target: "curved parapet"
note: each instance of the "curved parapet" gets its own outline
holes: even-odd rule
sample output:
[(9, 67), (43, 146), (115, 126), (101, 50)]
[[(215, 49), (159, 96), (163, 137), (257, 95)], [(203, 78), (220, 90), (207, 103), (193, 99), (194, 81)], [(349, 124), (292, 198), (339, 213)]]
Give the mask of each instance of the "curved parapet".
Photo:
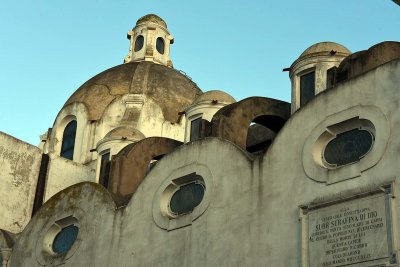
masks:
[(387, 42), (382, 42), (371, 47), (367, 50), (360, 51), (350, 55), (343, 60), (339, 66), (337, 72), (337, 77), (335, 80), (338, 82), (346, 80), (354, 77), (369, 71), (388, 62), (396, 59), (400, 59), (400, 42), (386, 41)]
[[(111, 241), (113, 231), (104, 231), (105, 227), (114, 228), (119, 226), (115, 224), (114, 218), (116, 207), (110, 195), (101, 185), (95, 183), (85, 182), (76, 184), (61, 191), (46, 202), (38, 211), (20, 235), (13, 248), (10, 261), (10, 267), (33, 266), (56, 266), (68, 264), (66, 266), (101, 266), (101, 263), (107, 261), (108, 253), (102, 253), (93, 257), (89, 256), (91, 248), (98, 251), (104, 249), (108, 251), (112, 243)], [(60, 239), (60, 235), (68, 238)], [(96, 233), (101, 231), (101, 235)]]
[(260, 124), (276, 133), (282, 128), (284, 124), (290, 116), (290, 104), (282, 101), (263, 97), (250, 97), (233, 104), (227, 106), (218, 111), (214, 116), (211, 123), (212, 125), (212, 136), (226, 139), (234, 143), (244, 149), (246, 149), (247, 137), (249, 126), (252, 122)]
[(171, 139), (162, 137), (151, 137), (142, 140), (125, 148), (113, 158), (111, 165), (110, 176), (109, 189), (115, 202), (120, 206), (126, 205), (148, 172), (151, 162), (160, 158), (164, 155), (174, 150), (178, 146), (182, 144), (181, 142)]

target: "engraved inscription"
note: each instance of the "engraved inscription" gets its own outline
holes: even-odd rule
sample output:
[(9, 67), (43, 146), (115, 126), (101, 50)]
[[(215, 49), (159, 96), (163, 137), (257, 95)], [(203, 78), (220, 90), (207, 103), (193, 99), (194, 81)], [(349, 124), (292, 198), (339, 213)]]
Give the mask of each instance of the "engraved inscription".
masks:
[(376, 260), (389, 257), (388, 237), (386, 221), (385, 197), (384, 193), (374, 196), (348, 201), (338, 204), (313, 210), (308, 213), (308, 235), (309, 256), (310, 266), (327, 267), (333, 267), (344, 266)]

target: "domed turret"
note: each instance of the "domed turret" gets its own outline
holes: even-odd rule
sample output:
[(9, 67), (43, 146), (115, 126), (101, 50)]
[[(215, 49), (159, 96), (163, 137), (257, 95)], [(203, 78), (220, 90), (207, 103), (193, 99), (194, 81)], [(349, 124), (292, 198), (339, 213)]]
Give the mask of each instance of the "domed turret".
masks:
[(339, 66), (342, 60), (351, 53), (347, 48), (339, 44), (332, 42), (322, 42), (313, 45), (306, 49), (295, 62), (291, 65), (289, 73), (292, 85), (292, 113), (303, 106), (317, 94), (321, 92), (327, 88), (327, 72), (330, 68)]
[(212, 119), (215, 113), (223, 107), (236, 102), (234, 98), (225, 92), (217, 90), (211, 90), (200, 95), (196, 98), (192, 104), (185, 110), (186, 116), (186, 123), (185, 142), (193, 141), (198, 139), (204, 137), (205, 124), (208, 124)]
[(130, 45), (129, 52), (124, 61), (126, 63), (131, 62), (150, 61), (170, 67), (172, 67), (172, 63), (169, 57), (170, 49), (170, 44), (173, 44), (174, 40), (173, 36), (169, 33), (166, 22), (155, 14), (148, 14), (137, 21), (136, 25), (132, 30), (128, 32), (127, 37), (130, 41)]

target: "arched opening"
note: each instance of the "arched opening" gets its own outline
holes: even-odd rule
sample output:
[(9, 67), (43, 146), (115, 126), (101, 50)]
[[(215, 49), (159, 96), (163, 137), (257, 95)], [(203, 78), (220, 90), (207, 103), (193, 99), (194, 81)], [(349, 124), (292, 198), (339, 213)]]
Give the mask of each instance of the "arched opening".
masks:
[(194, 141), (210, 136), (211, 132), (211, 129), (210, 122), (206, 120), (201, 117), (199, 117), (190, 121), (190, 134), (189, 141)]
[(159, 53), (163, 55), (164, 53), (165, 48), (165, 44), (163, 39), (164, 38), (158, 37), (156, 41), (156, 48)]
[(144, 42), (144, 37), (141, 35), (139, 35), (136, 39), (134, 47), (134, 52), (138, 52), (139, 51), (143, 48)]
[(72, 121), (68, 123), (64, 130), (61, 149), (60, 156), (70, 160), (73, 160), (73, 158), (75, 143), (76, 136), (77, 122), (76, 120), (72, 120)]
[(267, 149), (272, 142), (275, 137), (278, 131), (281, 129), (285, 122), (285, 120), (277, 116), (266, 115), (262, 115), (253, 119), (249, 126), (247, 134), (246, 145), (246, 150), (252, 153), (268, 150)]

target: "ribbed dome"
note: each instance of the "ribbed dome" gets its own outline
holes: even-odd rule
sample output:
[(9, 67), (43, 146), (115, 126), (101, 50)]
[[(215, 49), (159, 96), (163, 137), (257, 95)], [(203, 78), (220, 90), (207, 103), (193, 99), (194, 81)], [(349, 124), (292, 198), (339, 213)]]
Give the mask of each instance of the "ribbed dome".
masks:
[(225, 92), (217, 90), (212, 90), (207, 92), (206, 92), (201, 95), (198, 97), (196, 99), (193, 103), (193, 104), (197, 104), (201, 102), (208, 101), (216, 101), (229, 104), (234, 103), (237, 101), (231, 96)]
[(178, 113), (190, 105), (196, 97), (202, 93), (195, 83), (179, 72), (171, 68), (161, 65), (148, 62), (133, 62), (111, 68), (95, 76), (82, 85), (67, 101), (64, 106), (77, 102), (83, 103), (87, 107), (88, 111), (89, 120), (100, 120), (107, 107), (113, 100), (120, 96), (127, 94), (142, 94), (151, 99), (161, 107), (165, 119), (172, 122), (176, 122), (179, 117)]
[(331, 51), (335, 51), (335, 55), (343, 55), (345, 56), (351, 54), (351, 51), (349, 50), (345, 47), (344, 46), (334, 42), (321, 42), (313, 45), (308, 48), (301, 54), (299, 58), (311, 56), (330, 54)]

